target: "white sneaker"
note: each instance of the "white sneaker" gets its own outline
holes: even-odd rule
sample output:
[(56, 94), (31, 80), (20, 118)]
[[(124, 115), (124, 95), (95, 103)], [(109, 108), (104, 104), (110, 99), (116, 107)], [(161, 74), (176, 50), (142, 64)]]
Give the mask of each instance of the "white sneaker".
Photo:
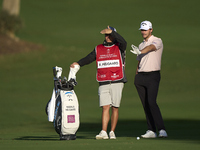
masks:
[(96, 134), (96, 139), (108, 139), (108, 137), (107, 132), (102, 130), (97, 136)]
[(157, 137), (156, 133), (150, 130), (146, 131), (147, 132), (143, 135), (140, 136), (143, 138), (156, 138)]
[(168, 136), (165, 130), (160, 130), (159, 133), (159, 137), (167, 138), (166, 137)]
[(110, 139), (116, 139), (115, 133), (112, 131), (110, 131), (109, 134)]

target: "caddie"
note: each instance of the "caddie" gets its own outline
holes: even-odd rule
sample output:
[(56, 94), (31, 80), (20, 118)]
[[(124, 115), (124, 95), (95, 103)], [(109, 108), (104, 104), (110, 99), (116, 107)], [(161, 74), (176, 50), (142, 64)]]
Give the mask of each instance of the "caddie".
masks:
[[(118, 33), (117, 32), (115, 28), (109, 26), (105, 29), (103, 29), (100, 33), (105, 35), (105, 39), (102, 44), (96, 46), (92, 52), (90, 53), (85, 57), (81, 59), (77, 62), (72, 63), (70, 67), (72, 68), (76, 65), (80, 65), (80, 67), (91, 63), (96, 60), (97, 70), (96, 78), (99, 83), (99, 87), (98, 91), (99, 97), (99, 104), (102, 109), (102, 129), (98, 135), (96, 135), (96, 139), (116, 139), (115, 133), (114, 133), (118, 120), (118, 109), (119, 109), (122, 96), (122, 92), (124, 85), (127, 81), (125, 74), (125, 52), (127, 44), (127, 43), (123, 37)], [(110, 116), (109, 111), (111, 107), (112, 112), (111, 117), (111, 128), (109, 133), (109, 137), (108, 138), (107, 130), (108, 124), (110, 120)]]

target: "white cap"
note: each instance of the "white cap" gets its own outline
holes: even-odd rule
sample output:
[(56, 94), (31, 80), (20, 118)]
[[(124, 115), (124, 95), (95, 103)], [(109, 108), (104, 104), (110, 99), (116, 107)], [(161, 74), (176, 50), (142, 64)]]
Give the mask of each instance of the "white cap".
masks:
[(145, 21), (141, 22), (141, 24), (139, 30), (147, 30), (152, 29), (152, 23), (149, 21)]

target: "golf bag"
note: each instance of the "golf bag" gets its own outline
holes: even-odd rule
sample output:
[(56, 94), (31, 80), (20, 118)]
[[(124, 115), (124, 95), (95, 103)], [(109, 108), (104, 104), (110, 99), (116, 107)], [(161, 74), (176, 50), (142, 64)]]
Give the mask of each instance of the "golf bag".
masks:
[(55, 66), (57, 67), (53, 67), (54, 77), (54, 87), (51, 99), (49, 101), (47, 104), (46, 108), (46, 112), (48, 116), (48, 121), (53, 122), (54, 127), (56, 132), (60, 135), (60, 140), (75, 140), (76, 138), (76, 133), (78, 129), (80, 124), (79, 111), (79, 105), (77, 97), (74, 91), (74, 86), (77, 85), (75, 73), (79, 70), (79, 66), (74, 68), (70, 68), (70, 72), (68, 78), (68, 82), (65, 76), (62, 80), (62, 76), (61, 78), (62, 70), (62, 69), (63, 68)]

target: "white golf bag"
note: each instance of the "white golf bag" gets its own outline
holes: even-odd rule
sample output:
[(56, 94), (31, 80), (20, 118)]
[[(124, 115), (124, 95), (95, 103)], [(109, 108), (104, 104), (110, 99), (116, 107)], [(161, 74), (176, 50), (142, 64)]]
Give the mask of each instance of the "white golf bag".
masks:
[(78, 129), (80, 124), (79, 109), (79, 105), (77, 97), (75, 92), (74, 91), (74, 86), (77, 84), (76, 79), (76, 73), (79, 69), (80, 68), (78, 65), (74, 67), (76, 68), (70, 68), (70, 72), (68, 78), (68, 82), (65, 76), (62, 80), (61, 76), (62, 72), (62, 68), (57, 66), (53, 68), (54, 76), (54, 87), (53, 91), (52, 96), (49, 102), (47, 103), (46, 112), (48, 116), (48, 120), (49, 122), (53, 122), (55, 130), (60, 136), (60, 140), (75, 140), (76, 138), (76, 133)]

